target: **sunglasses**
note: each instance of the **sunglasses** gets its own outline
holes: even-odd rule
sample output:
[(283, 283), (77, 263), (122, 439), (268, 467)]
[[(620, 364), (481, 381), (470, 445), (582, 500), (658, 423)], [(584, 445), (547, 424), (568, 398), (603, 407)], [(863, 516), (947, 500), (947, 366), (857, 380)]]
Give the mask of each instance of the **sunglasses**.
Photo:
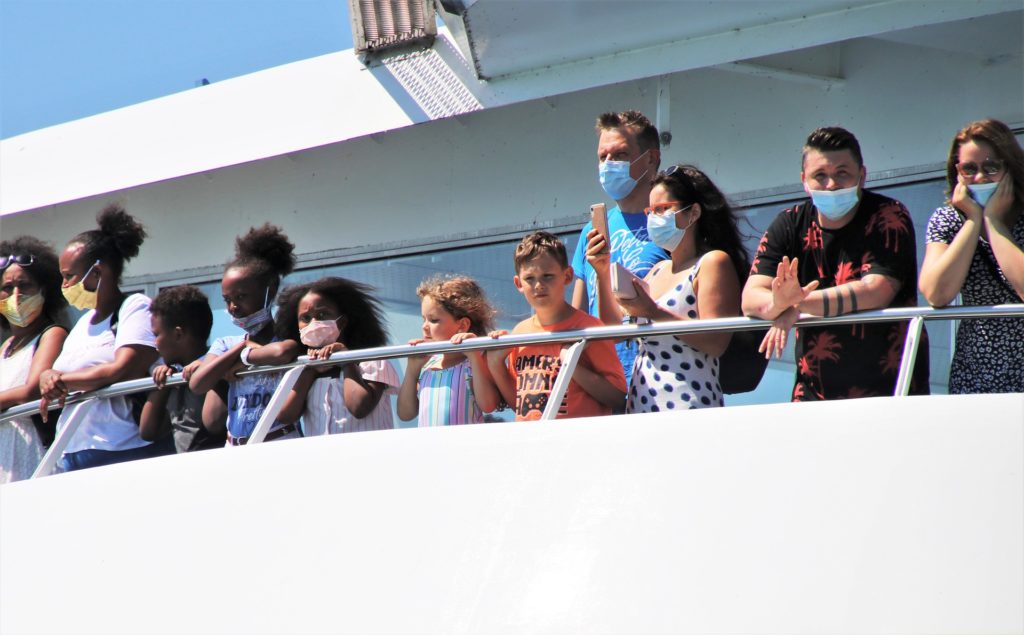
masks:
[(4, 270), (12, 264), (16, 264), (23, 267), (33, 264), (34, 260), (34, 256), (30, 254), (21, 254), (17, 255), (8, 255), (0, 258), (0, 270)]
[(682, 169), (680, 165), (672, 165), (659, 173), (659, 176), (663, 178), (669, 178), (678, 173), (682, 173)]
[[(685, 211), (691, 208), (693, 204), (682, 207), (682, 203), (675, 201), (670, 201), (656, 204), (645, 208), (644, 209), (645, 214), (649, 215), (653, 214), (659, 216), (663, 216), (669, 213), (674, 214)], [(672, 210), (671, 208), (680, 206), (680, 209), (676, 210)]]
[(1003, 171), (1004, 167), (1003, 162), (993, 159), (985, 159), (980, 166), (974, 162), (970, 162), (958, 163), (956, 167), (959, 173), (965, 177), (972, 177), (977, 175), (979, 171), (988, 176), (993, 176)]

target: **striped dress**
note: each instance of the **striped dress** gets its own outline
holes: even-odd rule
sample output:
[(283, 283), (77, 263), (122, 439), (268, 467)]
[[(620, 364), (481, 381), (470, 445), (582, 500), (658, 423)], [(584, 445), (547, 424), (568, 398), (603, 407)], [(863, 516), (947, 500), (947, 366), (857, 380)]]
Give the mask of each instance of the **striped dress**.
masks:
[(301, 430), (303, 436), (313, 436), (375, 430), (392, 429), (394, 425), (391, 397), (396, 394), (401, 382), (394, 366), (390, 361), (372, 360), (358, 363), (364, 380), (385, 384), (386, 388), (377, 405), (366, 417), (359, 419), (354, 417), (345, 404), (342, 379), (334, 377), (324, 377), (314, 380), (307, 395), (306, 408), (302, 416)]
[(483, 414), (473, 398), (471, 365), (468, 359), (452, 367), (442, 369), (442, 355), (434, 355), (424, 366), (419, 377), (419, 410), (418, 427), (424, 427), (478, 423), (483, 422)]

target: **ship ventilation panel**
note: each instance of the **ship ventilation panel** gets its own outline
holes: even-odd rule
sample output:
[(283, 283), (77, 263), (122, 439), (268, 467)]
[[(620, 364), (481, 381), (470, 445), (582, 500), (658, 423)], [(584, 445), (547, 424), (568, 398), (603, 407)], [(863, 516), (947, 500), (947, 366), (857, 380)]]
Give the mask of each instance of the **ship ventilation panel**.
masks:
[(420, 48), (429, 48), (436, 35), (436, 16), (433, 0), (349, 0), (353, 34), (353, 42), (357, 53), (364, 55), (411, 47)]

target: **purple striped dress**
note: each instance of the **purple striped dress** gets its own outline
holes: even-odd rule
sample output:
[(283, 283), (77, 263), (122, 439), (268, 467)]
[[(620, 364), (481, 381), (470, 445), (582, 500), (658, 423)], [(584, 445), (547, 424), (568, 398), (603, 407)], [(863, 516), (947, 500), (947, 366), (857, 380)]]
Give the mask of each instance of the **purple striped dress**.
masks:
[(424, 427), (478, 423), (483, 422), (483, 415), (473, 396), (472, 389), (471, 365), (468, 359), (457, 365), (447, 368), (442, 368), (442, 356), (436, 354), (424, 366), (419, 377), (419, 410), (418, 427)]

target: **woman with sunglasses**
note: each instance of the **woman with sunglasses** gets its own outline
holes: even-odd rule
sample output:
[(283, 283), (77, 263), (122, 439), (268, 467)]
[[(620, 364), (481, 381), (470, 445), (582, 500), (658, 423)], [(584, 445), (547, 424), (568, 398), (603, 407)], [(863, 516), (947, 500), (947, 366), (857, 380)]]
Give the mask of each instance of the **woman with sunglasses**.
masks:
[[(120, 288), (120, 279), (126, 262), (138, 254), (146, 234), (144, 228), (119, 205), (109, 205), (97, 216), (98, 228), (77, 234), (67, 245), (58, 259), (63, 280), (62, 293), (71, 305), (85, 312), (73, 327), (53, 368), (42, 373), (40, 379), (41, 411), (46, 419), (48, 404), (62, 401), (71, 391), (93, 391), (119, 382), (148, 376), (149, 367), (158, 359), (151, 323), (150, 299), (141, 294), (126, 295)], [(154, 444), (141, 439), (136, 410), (142, 403), (136, 398), (119, 396), (99, 400), (92, 407), (65, 449), (59, 466), (63, 472), (139, 459), (173, 452), (173, 442)], [(61, 414), (58, 429), (64, 424), (71, 411), (67, 409)]]
[[(690, 165), (674, 165), (656, 176), (649, 198), (650, 207), (646, 208), (648, 234), (655, 243), (669, 252), (671, 257), (654, 265), (642, 283), (634, 284), (636, 297), (611, 302), (610, 266), (604, 238), (595, 230), (588, 234), (587, 258), (598, 274), (598, 295), (602, 321), (607, 324), (621, 324), (622, 312), (654, 322), (739, 316), (741, 290), (750, 266), (733, 213), (723, 194), (703, 172)], [(641, 337), (627, 398), (626, 413), (689, 409), (724, 405), (719, 380), (719, 357), (727, 347), (731, 336), (729, 332)]]
[[(929, 220), (926, 237), (926, 251), (919, 281), (920, 290), (932, 306), (946, 306), (960, 293), (965, 306), (1024, 302), (1024, 168), (1024, 153), (1008, 126), (992, 118), (968, 124), (954, 136), (947, 162), (948, 204), (936, 210)], [(949, 393), (1024, 392), (1024, 318), (962, 320), (958, 328), (949, 381)]]
[[(52, 248), (32, 237), (24, 236), (0, 243), (0, 328), (11, 334), (0, 347), (0, 410), (38, 400), (40, 374), (53, 366), (67, 335), (67, 329), (63, 326), (66, 303), (60, 292), (61, 282), (57, 256)], [(44, 442), (31, 418), (27, 416), (0, 423), (0, 484), (29, 478), (44, 454)]]

